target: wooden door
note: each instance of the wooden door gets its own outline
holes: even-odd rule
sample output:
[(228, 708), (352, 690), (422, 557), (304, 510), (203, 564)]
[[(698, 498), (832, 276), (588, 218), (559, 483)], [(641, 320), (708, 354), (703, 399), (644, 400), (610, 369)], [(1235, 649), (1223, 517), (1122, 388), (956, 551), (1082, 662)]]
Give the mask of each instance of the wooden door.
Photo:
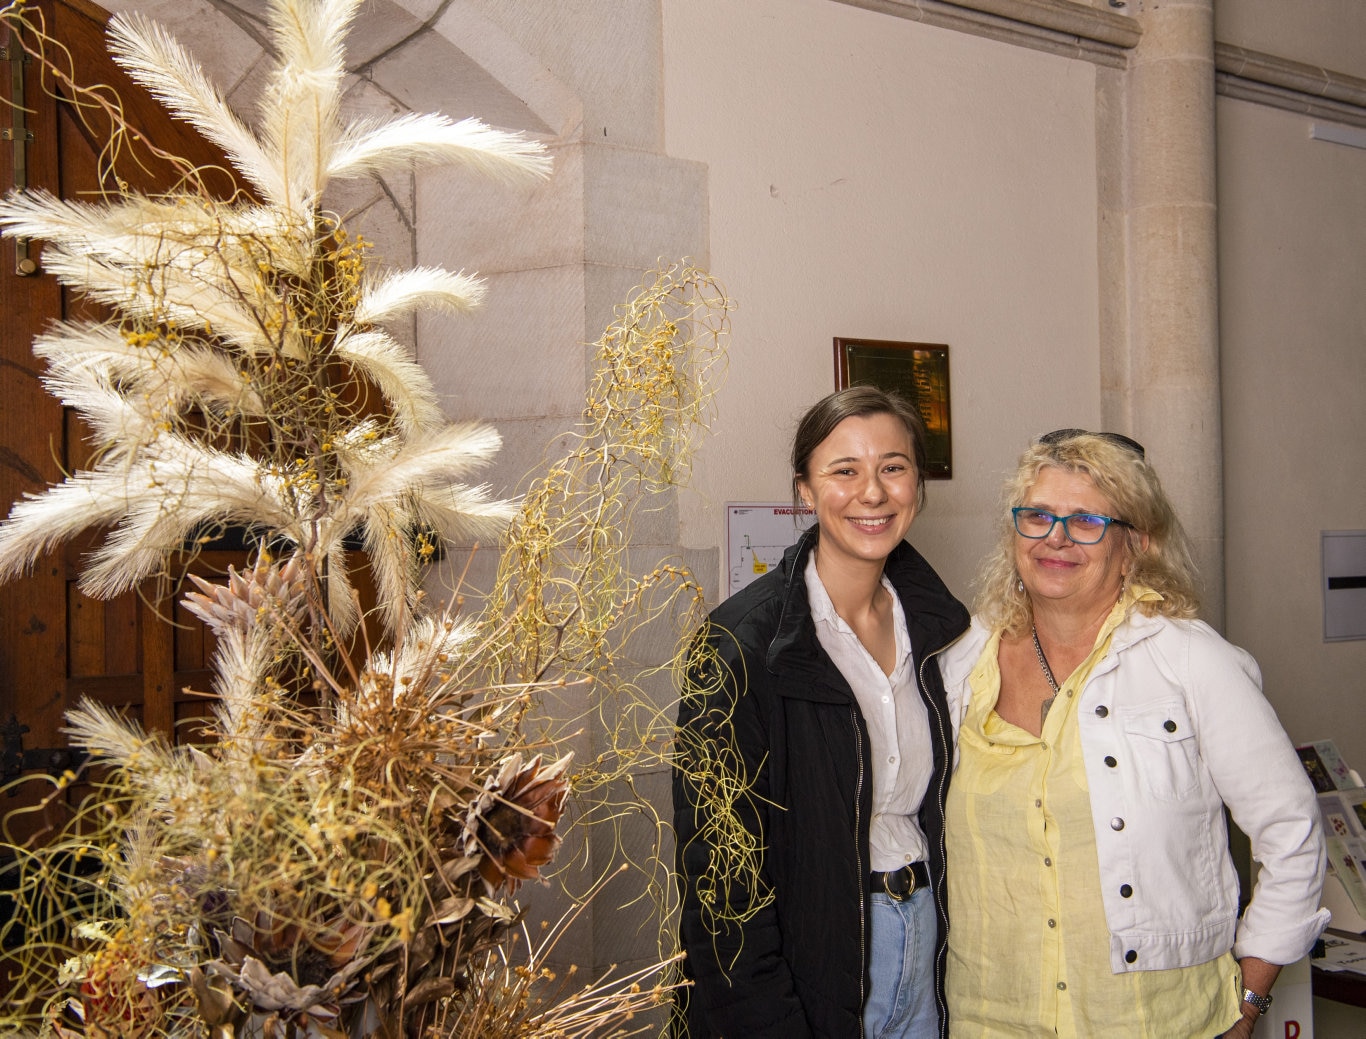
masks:
[[(4, 737), (6, 780), (22, 769), (60, 770), (64, 712), (84, 696), (137, 716), (147, 728), (169, 733), (204, 710), (204, 698), (184, 692), (188, 688), (207, 691), (211, 635), (177, 606), (173, 589), (151, 582), (138, 593), (102, 602), (83, 595), (76, 586), (82, 556), (94, 539), (41, 559), (28, 576), (0, 586), (0, 732)], [(82, 305), (41, 270), (41, 245), (31, 244), (27, 264), (12, 240), (0, 244), (0, 509), (5, 513), (23, 494), (39, 492), (82, 464), (90, 451), (78, 422), (40, 385), (41, 365), (31, 353), (32, 338), (55, 318), (75, 316)], [(7, 38), (0, 92), (8, 102), (22, 89), (30, 140), (0, 141), (0, 182), (7, 191), (19, 178), (66, 198), (94, 198), (113, 185), (100, 157), (108, 134), (97, 113), (79, 114), (66, 91), (33, 62), (24, 62), (15, 41)], [(81, 84), (105, 83), (116, 88), (128, 120), (161, 149), (199, 164), (226, 167), (223, 157), (186, 125), (173, 120), (107, 58), (103, 36), (107, 12), (83, 0), (32, 0), (28, 7), (42, 14), (48, 33), (66, 46)], [(117, 175), (135, 189), (155, 191), (174, 184), (175, 170), (142, 154), (142, 164), (120, 159)], [(229, 550), (204, 553), (194, 564), (203, 573), (243, 560), (243, 553)], [(0, 796), (0, 816), (27, 798)], [(0, 106), (0, 121), (12, 121), (11, 106)], [(223, 190), (234, 188), (225, 172)]]

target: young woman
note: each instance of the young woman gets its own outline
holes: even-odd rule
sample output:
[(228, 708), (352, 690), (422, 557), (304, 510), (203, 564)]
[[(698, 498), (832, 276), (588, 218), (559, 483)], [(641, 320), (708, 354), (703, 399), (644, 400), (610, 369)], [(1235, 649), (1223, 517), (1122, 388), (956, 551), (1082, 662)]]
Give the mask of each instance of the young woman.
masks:
[(794, 498), (814, 509), (817, 521), (776, 567), (720, 606), (698, 638), (679, 713), (674, 798), (682, 895), (681, 937), (692, 985), (684, 1012), (692, 1039), (776, 1039), (943, 1036), (948, 1034), (942, 989), (946, 935), (943, 812), (953, 756), (953, 728), (934, 654), (965, 631), (969, 617), (924, 559), (904, 540), (923, 502), (924, 428), (916, 411), (900, 398), (863, 385), (837, 392), (813, 406), (799, 424), (792, 450)]

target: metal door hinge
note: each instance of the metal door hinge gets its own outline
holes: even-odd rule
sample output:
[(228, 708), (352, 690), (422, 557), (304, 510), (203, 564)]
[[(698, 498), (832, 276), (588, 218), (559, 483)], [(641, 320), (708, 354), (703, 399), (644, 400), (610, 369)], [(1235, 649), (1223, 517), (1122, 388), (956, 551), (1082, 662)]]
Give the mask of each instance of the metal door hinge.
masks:
[[(0, 736), (3, 740), (3, 749), (0, 753), (0, 774), (6, 784), (26, 772), (38, 771), (57, 776), (69, 770), (74, 771), (88, 759), (88, 753), (72, 748), (24, 748), (22, 736), (30, 731), (29, 727), (19, 722), (16, 715), (12, 714), (9, 720), (0, 726)], [(18, 796), (18, 787), (9, 789), (9, 796)]]
[[(10, 72), (10, 108), (13, 126), (0, 128), (0, 140), (13, 142), (13, 189), (24, 192), (28, 186), (27, 146), (34, 141), (34, 133), (25, 125), (26, 107), (25, 67), (30, 59), (19, 44), (11, 38), (11, 42), (0, 48), (0, 61), (8, 63)], [(39, 263), (30, 253), (30, 240), (24, 237), (16, 237), (15, 271), (20, 276), (29, 277), (40, 273)]]

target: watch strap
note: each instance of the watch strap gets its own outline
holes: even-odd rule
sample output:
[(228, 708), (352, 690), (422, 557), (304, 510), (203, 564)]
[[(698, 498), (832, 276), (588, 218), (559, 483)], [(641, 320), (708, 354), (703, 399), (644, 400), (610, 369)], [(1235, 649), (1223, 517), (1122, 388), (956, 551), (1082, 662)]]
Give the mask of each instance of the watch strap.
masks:
[(1273, 997), (1269, 994), (1265, 995), (1261, 995), (1251, 990), (1244, 988), (1242, 995), (1242, 1001), (1255, 1007), (1258, 1011), (1260, 1015), (1265, 1015), (1273, 1001)]

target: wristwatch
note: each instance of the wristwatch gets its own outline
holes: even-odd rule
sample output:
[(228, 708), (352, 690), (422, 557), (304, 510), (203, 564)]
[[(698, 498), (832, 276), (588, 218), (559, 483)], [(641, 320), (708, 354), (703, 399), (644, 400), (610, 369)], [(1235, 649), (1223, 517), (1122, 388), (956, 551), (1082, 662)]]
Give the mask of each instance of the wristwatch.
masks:
[(1265, 1015), (1273, 1001), (1273, 997), (1269, 994), (1265, 995), (1260, 995), (1250, 989), (1244, 989), (1242, 995), (1242, 1001), (1255, 1007), (1258, 1011), (1259, 1015)]

